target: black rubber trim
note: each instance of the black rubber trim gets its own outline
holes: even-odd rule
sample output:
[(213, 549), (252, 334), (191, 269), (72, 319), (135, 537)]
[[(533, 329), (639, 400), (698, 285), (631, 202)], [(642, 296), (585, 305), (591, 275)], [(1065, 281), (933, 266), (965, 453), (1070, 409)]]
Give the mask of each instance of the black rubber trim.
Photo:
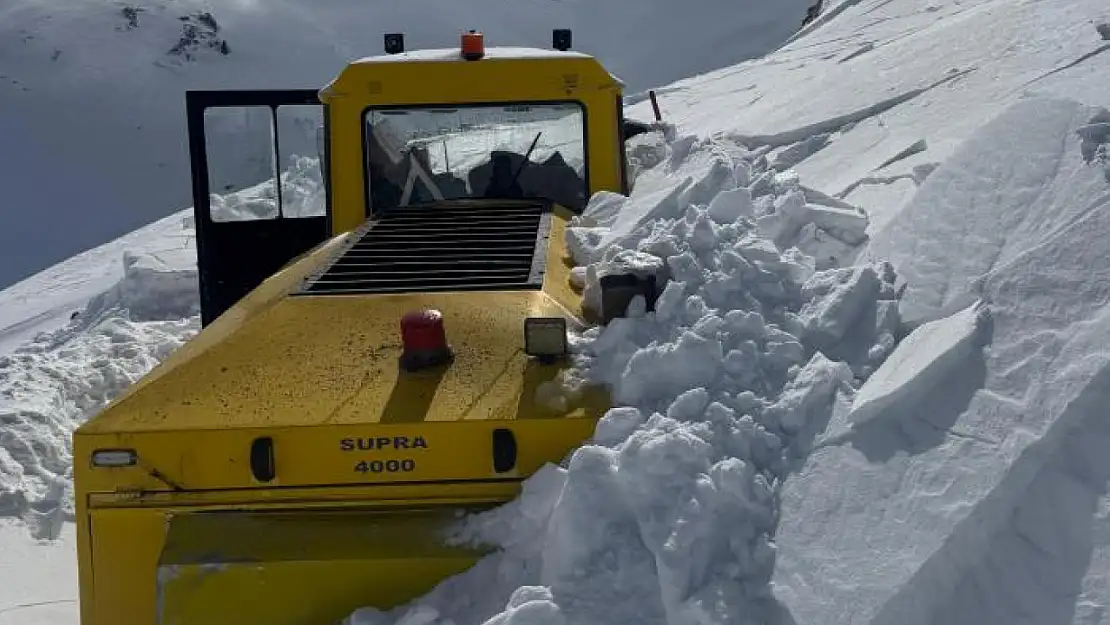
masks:
[(252, 473), (255, 479), (260, 482), (267, 483), (273, 480), (276, 476), (276, 466), (273, 439), (269, 437), (262, 437), (253, 439), (250, 450), (250, 465)]
[(492, 450), (494, 470), (497, 473), (505, 473), (511, 471), (516, 467), (517, 459), (517, 444), (515, 436), (511, 430), (504, 428), (499, 428), (492, 431)]

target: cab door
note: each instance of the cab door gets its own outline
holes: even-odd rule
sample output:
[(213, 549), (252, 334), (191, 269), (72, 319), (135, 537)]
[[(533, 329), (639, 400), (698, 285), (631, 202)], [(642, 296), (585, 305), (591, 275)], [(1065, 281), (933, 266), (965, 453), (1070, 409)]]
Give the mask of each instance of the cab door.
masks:
[(330, 211), (326, 169), (326, 112), (315, 90), (241, 90), (191, 91), (185, 93), (191, 168), (202, 321), (204, 327), (290, 261), (327, 239), (330, 229)]

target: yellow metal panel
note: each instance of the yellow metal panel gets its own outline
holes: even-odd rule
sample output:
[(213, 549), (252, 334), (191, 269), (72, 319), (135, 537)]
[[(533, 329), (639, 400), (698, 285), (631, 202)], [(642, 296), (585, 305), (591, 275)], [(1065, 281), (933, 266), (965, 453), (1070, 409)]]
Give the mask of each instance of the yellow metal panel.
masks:
[[(354, 510), (368, 503), (350, 500), (296, 507), (307, 512), (289, 513), (289, 505), (250, 505), (241, 503), (253, 494), (238, 492), (239, 503), (201, 508), (100, 508), (78, 518), (79, 530), (90, 530), (93, 537), (88, 554), (79, 549), (81, 584), (81, 625), (153, 625), (157, 622), (160, 584), (173, 578), (175, 592), (190, 592), (189, 580), (214, 579), (201, 574), (216, 553), (227, 563), (255, 559), (279, 566), (266, 568), (261, 580), (278, 597), (294, 596), (311, 588), (320, 592), (306, 603), (320, 613), (347, 607), (352, 600), (368, 606), (391, 600), (381, 592), (366, 595), (368, 584), (374, 590), (373, 575), (397, 576), (401, 583), (388, 587), (393, 597), (412, 598), (441, 579), (468, 567), (483, 551), (453, 548), (440, 542), (441, 531), (463, 509), (487, 509), (491, 502), (460, 502), (435, 508), (410, 509), (401, 514)], [(250, 588), (227, 589), (224, 582), (258, 584), (260, 577), (241, 568), (212, 587), (199, 589), (209, 602), (215, 592), (229, 612), (243, 617), (246, 603), (231, 604), (228, 600)], [(347, 567), (350, 582), (335, 589), (348, 594), (329, 594), (337, 573), (335, 566)], [(170, 614), (189, 615), (196, 605), (182, 611), (176, 604)], [(313, 586), (315, 579), (333, 579), (332, 584)], [(95, 578), (96, 585), (84, 581)], [(256, 584), (253, 592), (263, 592)]]
[(196, 336), (173, 352), (138, 381), (128, 387), (110, 403), (106, 410), (125, 401), (181, 364), (192, 360), (236, 331), (249, 319), (287, 295), (291, 289), (313, 271), (352, 236), (348, 233), (332, 238), (277, 272), (244, 297)]
[(210, 568), (202, 566), (179, 567), (172, 579), (162, 587), (160, 625), (293, 625), (338, 623), (356, 609), (367, 606), (393, 606), (420, 596), (444, 579), (464, 571), (474, 563), (474, 559), (399, 559), (393, 560), (361, 560), (282, 562), (262, 564), (237, 564)]
[(553, 221), (555, 225), (550, 232), (543, 289), (546, 294), (561, 305), (569, 314), (583, 321), (592, 322), (596, 320), (583, 307), (583, 299), (581, 291), (572, 287), (570, 280), (571, 271), (574, 265), (567, 247), (567, 223), (573, 215), (565, 208), (557, 206), (555, 212), (558, 219)]
[(108, 508), (236, 510), (253, 509), (328, 509), (354, 507), (368, 509), (412, 508), (419, 505), (468, 506), (494, 505), (509, 501), (520, 493), (520, 480), (466, 482), (448, 486), (435, 482), (274, 488), (268, 489), (230, 490), (93, 493), (88, 497), (92, 509)]
[[(90, 436), (83, 437), (74, 457), (85, 465), (74, 476), (81, 493), (128, 491), (171, 491), (171, 483), (187, 491), (288, 486), (393, 484), (435, 481), (523, 479), (548, 462), (558, 462), (593, 433), (596, 419), (577, 419), (531, 419), (502, 425), (516, 436), (517, 453), (515, 468), (500, 474), (494, 471), (492, 433), (497, 423), (476, 422), (436, 423), (416, 426), (388, 425), (297, 427), (277, 427), (259, 431), (239, 428)], [(250, 469), (249, 452), (252, 440), (261, 434), (273, 437), (276, 478), (265, 484), (256, 481)], [(135, 448), (140, 458), (140, 466), (117, 468), (90, 468), (87, 459), (93, 448)], [(440, 484), (441, 496), (450, 496), (458, 484)], [(397, 437), (408, 438), (409, 448), (397, 447), (392, 444)], [(377, 438), (387, 439), (382, 448), (376, 447)]]
[[(523, 320), (529, 316), (561, 316), (562, 312), (548, 297), (538, 292), (448, 293), (429, 295), (390, 295), (373, 298), (326, 296), (288, 299), (263, 312), (239, 330), (191, 361), (182, 363), (150, 384), (150, 393), (135, 394), (105, 411), (81, 430), (80, 434), (238, 427), (280, 427), (334, 424), (396, 423), (472, 419), (508, 419), (558, 415), (535, 401), (536, 386), (557, 373), (559, 366), (534, 363), (523, 355)], [(401, 351), (398, 322), (406, 312), (427, 306), (443, 311), (448, 338), (456, 354), (454, 362), (442, 368), (413, 373), (401, 372), (398, 362)]]
[(390, 62), (386, 59), (371, 59), (367, 62), (356, 61), (347, 65), (335, 80), (321, 92), (322, 99), (328, 102), (343, 96), (367, 96), (379, 101), (441, 104), (453, 102), (534, 100), (565, 98), (604, 89), (617, 89), (621, 86), (595, 58), (582, 54), (560, 55), (551, 54), (545, 57), (487, 58), (472, 63), (453, 60), (418, 62)]
[(489, 550), (446, 546), (444, 532), (456, 518), (454, 509), (438, 509), (382, 513), (347, 512), (269, 513), (212, 513), (177, 515), (170, 522), (166, 543), (158, 568), (159, 625), (295, 625), (336, 622), (362, 606), (390, 609), (428, 591), (444, 579), (467, 569)]
[[(84, 562), (82, 581), (83, 585), (90, 570), (95, 574), (95, 597), (90, 597), (82, 587), (82, 625), (153, 625), (155, 618), (155, 596), (156, 588), (154, 575), (165, 533), (164, 516), (157, 511), (96, 510), (91, 513), (91, 561)], [(95, 617), (89, 621), (90, 611), (95, 611)]]
[[(78, 489), (78, 494), (75, 498), (76, 549), (79, 597), (79, 622), (83, 625), (96, 625), (100, 622), (97, 616), (95, 584), (95, 577), (93, 573), (93, 560), (91, 516), (89, 512), (88, 498)], [(80, 472), (83, 468), (76, 466), (74, 472)]]
[[(78, 429), (76, 435), (204, 428), (264, 427), (440, 421), (596, 416), (596, 406), (578, 405), (556, 412), (536, 400), (537, 387), (553, 378), (564, 365), (540, 365), (524, 355), (523, 319), (532, 316), (577, 316), (581, 311), (580, 296), (567, 286), (568, 267), (562, 259), (566, 220), (553, 218), (545, 291), (413, 293), (366, 296), (313, 296), (276, 299), (326, 257), (315, 255), (270, 280), (205, 331), (140, 385), (152, 392), (130, 392)], [(399, 320), (407, 311), (431, 306), (443, 312), (448, 338), (457, 354), (453, 363), (443, 368), (410, 374), (399, 370), (400, 349)]]

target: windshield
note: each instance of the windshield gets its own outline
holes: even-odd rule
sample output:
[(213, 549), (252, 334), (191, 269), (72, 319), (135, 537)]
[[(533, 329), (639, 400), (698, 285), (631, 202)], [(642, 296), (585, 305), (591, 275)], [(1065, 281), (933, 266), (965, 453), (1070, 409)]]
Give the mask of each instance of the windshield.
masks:
[(545, 198), (577, 211), (583, 208), (588, 198), (585, 170), (583, 109), (576, 103), (483, 106), (371, 109), (364, 114), (370, 207), (375, 211), (445, 199), (482, 198)]

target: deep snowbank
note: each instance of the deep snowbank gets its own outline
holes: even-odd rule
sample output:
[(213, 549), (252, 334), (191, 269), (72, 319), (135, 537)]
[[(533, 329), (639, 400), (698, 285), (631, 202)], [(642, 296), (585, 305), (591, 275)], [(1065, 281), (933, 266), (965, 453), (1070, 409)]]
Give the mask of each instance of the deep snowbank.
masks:
[(141, 377), (199, 330), (195, 251), (186, 249), (143, 254), (123, 254), (123, 276), (115, 285), (96, 296), (61, 329), (36, 335), (32, 340), (0, 358), (0, 517), (17, 516), (28, 522), (34, 534), (41, 538), (56, 538), (63, 522), (73, 516), (71, 431)]
[[(37, 536), (50, 538), (60, 529), (57, 523), (72, 516), (70, 436), (72, 430), (144, 375), (200, 329), (194, 217), (185, 210), (118, 241), (61, 264), (39, 278), (49, 289), (34, 291), (19, 285), (0, 293), (0, 304), (12, 313), (51, 301), (46, 314), (58, 316), (58, 328), (34, 334), (30, 340), (8, 350), (0, 349), (0, 517), (17, 516), (30, 522)], [(281, 176), (286, 210), (301, 214), (319, 214), (323, 207), (322, 182), (317, 159), (298, 156)], [(213, 211), (223, 219), (276, 214), (276, 203), (267, 190), (274, 188), (272, 181), (222, 196), (213, 195)], [(13, 324), (10, 336), (18, 338), (22, 328)]]
[(126, 235), (68, 259), (25, 280), (0, 291), (0, 355), (7, 354), (44, 330), (55, 330), (65, 326), (70, 316), (84, 308), (90, 299), (109, 289), (125, 276), (121, 259), (125, 254), (155, 255), (161, 258), (177, 258), (182, 254), (190, 256), (187, 266), (195, 266), (195, 242), (192, 227), (183, 227), (183, 223), (191, 219), (191, 208), (158, 220)]
[(1092, 125), (1105, 118), (1105, 111), (1068, 101), (1035, 99), (1019, 103), (977, 132), (931, 175), (907, 209), (872, 241), (871, 252), (890, 259), (908, 282), (902, 305), (916, 317), (937, 317), (975, 297), (990, 302), (992, 325), (983, 355), (949, 372), (937, 391), (890, 422), (874, 421), (827, 442), (783, 488), (774, 591), (797, 623), (929, 624), (1110, 623), (1110, 586), (1106, 585), (1110, 529), (1107, 483), (1110, 478), (1110, 424), (1105, 417), (1110, 367), (1105, 338), (1110, 330), (1110, 269), (1105, 261), (1110, 231), (1110, 185), (1090, 143)]
[[(505, 549), (471, 571), (442, 584), (425, 599), (389, 614), (365, 608), (350, 619), (360, 625), (384, 623), (538, 625), (604, 623), (618, 625), (764, 622), (774, 608), (768, 583), (774, 567), (778, 485), (808, 450), (813, 436), (828, 421), (836, 394), (857, 384), (889, 354), (898, 317), (876, 315), (881, 304), (894, 304), (896, 275), (882, 265), (816, 271), (816, 261), (795, 246), (808, 240), (805, 227), (826, 218), (828, 206), (809, 202), (796, 177), (772, 170), (765, 155), (728, 142), (681, 137), (668, 145), (657, 133), (641, 143), (642, 153), (654, 149), (656, 165), (639, 176), (631, 198), (598, 194), (570, 238), (585, 291), (596, 290), (597, 277), (616, 270), (653, 272), (667, 283), (651, 312), (642, 297), (629, 305), (629, 316), (587, 331), (574, 340), (575, 368), (555, 386), (544, 390), (547, 401), (560, 402), (590, 384), (606, 384), (620, 405), (601, 419), (594, 442), (574, 452), (565, 468), (549, 467), (530, 480), (520, 501), (473, 519), (459, 531), (459, 538), (497, 544)], [(841, 355), (863, 357), (850, 363), (830, 359), (819, 347)], [(852, 232), (859, 213), (831, 207), (846, 214)]]
[[(73, 513), (70, 437), (72, 430), (148, 372), (200, 329), (194, 219), (190, 211), (183, 211), (135, 233), (59, 265), (40, 276), (38, 292), (21, 284), (0, 293), (0, 305), (12, 314), (45, 305), (44, 315), (57, 317), (55, 329), (34, 334), (29, 341), (5, 350), (0, 342), (0, 517), (18, 517), (28, 522), (33, 534), (41, 538), (54, 538)], [(281, 176), (286, 210), (301, 214), (319, 214), (323, 207), (322, 182), (317, 159), (297, 156)], [(272, 181), (213, 199), (213, 209), (221, 218), (245, 218), (276, 213)], [(24, 333), (17, 323), (9, 328), (10, 346)]]

